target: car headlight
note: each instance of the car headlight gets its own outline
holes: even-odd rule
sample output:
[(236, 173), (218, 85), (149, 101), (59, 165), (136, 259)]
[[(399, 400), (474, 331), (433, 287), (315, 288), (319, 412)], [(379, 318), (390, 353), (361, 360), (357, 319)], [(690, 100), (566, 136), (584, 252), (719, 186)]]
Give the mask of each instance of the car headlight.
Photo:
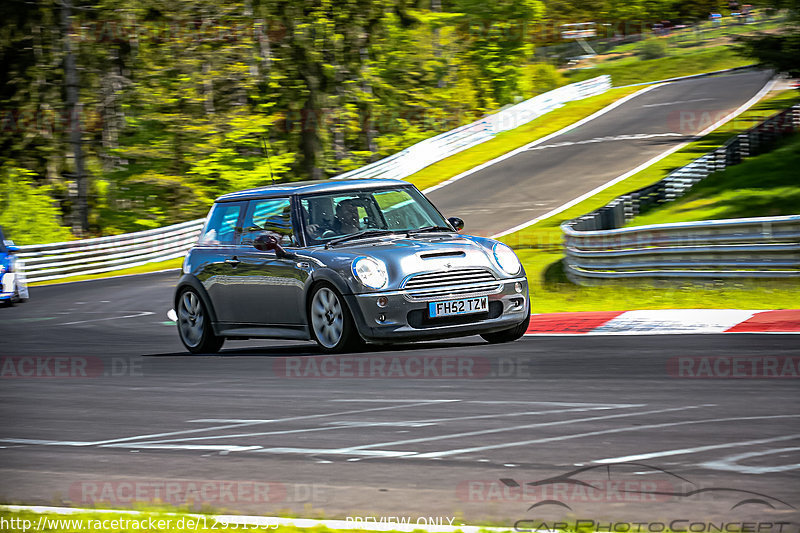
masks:
[(521, 263), (512, 249), (507, 245), (497, 242), (493, 248), (493, 254), (496, 261), (503, 271), (510, 275), (515, 275), (519, 273), (522, 267)]
[(380, 289), (385, 287), (388, 283), (388, 276), (386, 266), (382, 261), (368, 257), (359, 257), (353, 261), (352, 270), (355, 277), (365, 286), (372, 289)]

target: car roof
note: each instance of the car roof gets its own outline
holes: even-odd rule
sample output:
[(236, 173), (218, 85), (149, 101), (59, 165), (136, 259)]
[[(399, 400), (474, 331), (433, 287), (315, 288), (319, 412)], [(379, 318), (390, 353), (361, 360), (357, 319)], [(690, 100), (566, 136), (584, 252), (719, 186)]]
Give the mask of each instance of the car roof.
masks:
[(410, 186), (408, 182), (402, 180), (386, 179), (361, 179), (359, 180), (325, 180), (290, 182), (234, 192), (219, 197), (215, 202), (225, 202), (292, 195), (370, 189), (375, 189), (387, 187)]

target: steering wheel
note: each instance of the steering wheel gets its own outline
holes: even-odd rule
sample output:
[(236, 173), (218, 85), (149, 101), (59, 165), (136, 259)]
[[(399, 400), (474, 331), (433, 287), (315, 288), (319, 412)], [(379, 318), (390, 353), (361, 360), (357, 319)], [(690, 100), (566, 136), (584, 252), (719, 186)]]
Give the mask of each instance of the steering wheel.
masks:
[(320, 237), (323, 239), (334, 237), (336, 234), (334, 231), (329, 229), (329, 230), (324, 231)]

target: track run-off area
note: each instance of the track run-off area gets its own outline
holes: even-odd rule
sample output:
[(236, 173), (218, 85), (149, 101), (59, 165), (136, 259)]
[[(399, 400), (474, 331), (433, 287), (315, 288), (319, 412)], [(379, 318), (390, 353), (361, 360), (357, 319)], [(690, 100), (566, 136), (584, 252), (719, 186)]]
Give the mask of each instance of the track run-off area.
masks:
[[(219, 356), (190, 356), (180, 344), (174, 324), (166, 318), (178, 272), (160, 273), (33, 288), (29, 303), (0, 310), (0, 417), (0, 501), (7, 503), (127, 507), (155, 500), (254, 514), (291, 513), (332, 518), (359, 516), (456, 517), (460, 524), (490, 521), (510, 526), (520, 520), (546, 520), (567, 516), (613, 520), (692, 520), (788, 522), (797, 530), (800, 514), (800, 418), (797, 376), (764, 378), (746, 370), (769, 356), (783, 366), (800, 361), (800, 336), (778, 334), (571, 336), (529, 336), (508, 345), (488, 345), (479, 338), (369, 348), (366, 352), (336, 357), (319, 355), (313, 344), (270, 341), (228, 341)], [(570, 132), (433, 192), (432, 199), (446, 215), (463, 216), (470, 230), (501, 231), (555, 208), (646, 161), (693, 131), (678, 131), (669, 116), (684, 107), (715, 114), (733, 110), (756, 94), (768, 79), (765, 73), (747, 73), (679, 82), (655, 88)], [(705, 361), (713, 373), (699, 379), (679, 369)], [(723, 372), (723, 366), (745, 369), (739, 376)]]

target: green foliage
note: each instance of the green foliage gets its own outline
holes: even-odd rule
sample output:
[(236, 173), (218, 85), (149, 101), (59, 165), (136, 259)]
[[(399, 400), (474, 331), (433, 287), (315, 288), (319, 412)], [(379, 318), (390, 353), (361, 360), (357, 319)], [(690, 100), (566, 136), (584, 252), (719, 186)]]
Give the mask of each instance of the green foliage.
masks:
[(0, 169), (0, 223), (7, 238), (15, 241), (16, 245), (34, 244), (65, 241), (71, 238), (69, 230), (59, 224), (59, 210), (54, 206), (46, 187), (36, 187), (31, 178), (33, 173), (28, 170), (6, 166)]
[(509, 103), (521, 94), (522, 65), (532, 52), (532, 47), (528, 39), (529, 25), (539, 22), (543, 19), (545, 10), (544, 3), (537, 0), (456, 0), (456, 9), (464, 14), (462, 31), (466, 33), (469, 57), (472, 63), (476, 65), (479, 75), (474, 80), (483, 108), (490, 108)]
[(636, 54), (644, 60), (649, 60), (658, 59), (667, 56), (667, 43), (662, 39), (653, 38), (643, 41), (637, 48)]
[(566, 77), (562, 74), (553, 65), (542, 63), (538, 63), (531, 66), (528, 72), (531, 84), (532, 92), (536, 94), (541, 94), (549, 91), (568, 83)]
[[(610, 73), (617, 85), (731, 66), (747, 60), (712, 50), (689, 59), (672, 57), (652, 61), (628, 58), (566, 78), (552, 65), (531, 63), (534, 44), (547, 39), (539, 28), (577, 21), (611, 21), (616, 29), (631, 21), (654, 21), (686, 11), (699, 16), (718, 0), (694, 0), (693, 4), (671, 0), (601, 0), (545, 5), (542, 0), (448, 0), (444, 1), (366, 0), (339, 2), (332, 0), (232, 0), (224, 3), (207, 0), (74, 0), (68, 27), (60, 25), (64, 1), (0, 2), (0, 165), (28, 169), (31, 187), (56, 201), (61, 218), (74, 221), (81, 204), (75, 198), (77, 141), (70, 143), (70, 133), (79, 127), (88, 180), (89, 232), (100, 235), (139, 230), (203, 216), (216, 195), (278, 181), (326, 178), (390, 155), (430, 136), (463, 125), (506, 105), (579, 79)], [(80, 116), (66, 116), (65, 65), (67, 42), (77, 65)], [(800, 56), (782, 47), (772, 55)], [(262, 140), (268, 140), (270, 160), (264, 158)]]
[(797, 29), (778, 34), (762, 34), (755, 36), (743, 36), (736, 38), (740, 45), (739, 49), (742, 54), (756, 60), (761, 67), (773, 69), (778, 72), (785, 73), (792, 77), (800, 77), (800, 30)]
[(596, 68), (576, 71), (570, 75), (570, 82), (578, 81), (605, 74), (610, 75), (615, 86), (621, 86), (637, 83), (719, 70), (752, 64), (752, 60), (741, 56), (730, 48), (718, 47), (710, 49), (698, 51), (683, 55), (672, 55), (665, 58), (650, 60), (639, 59), (635, 57), (623, 59), (604, 64)]

